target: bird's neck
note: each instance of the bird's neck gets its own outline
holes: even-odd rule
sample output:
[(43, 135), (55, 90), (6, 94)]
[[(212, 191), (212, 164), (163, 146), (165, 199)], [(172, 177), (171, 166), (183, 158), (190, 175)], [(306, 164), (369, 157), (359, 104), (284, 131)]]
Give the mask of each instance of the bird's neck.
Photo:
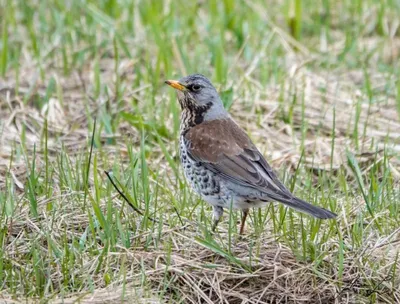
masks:
[(184, 134), (191, 128), (202, 123), (208, 110), (211, 108), (212, 104), (213, 103), (209, 103), (203, 106), (187, 106), (182, 109), (181, 116), (181, 123), (180, 128), (181, 134)]

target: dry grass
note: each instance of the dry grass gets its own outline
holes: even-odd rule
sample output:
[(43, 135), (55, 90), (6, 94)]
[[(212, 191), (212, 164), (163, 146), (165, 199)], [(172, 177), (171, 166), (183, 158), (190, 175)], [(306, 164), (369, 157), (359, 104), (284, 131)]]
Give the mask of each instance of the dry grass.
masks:
[[(176, 163), (175, 119), (167, 90), (153, 86), (150, 79), (138, 80), (132, 69), (139, 61), (121, 56), (115, 71), (115, 54), (111, 46), (105, 50), (109, 57), (98, 60), (99, 76), (106, 89), (95, 98), (95, 61), (89, 61), (67, 75), (62, 74), (56, 60), (46, 61), (43, 67), (46, 71), (44, 78), (38, 74), (35, 60), (27, 56), (22, 56), (18, 73), (12, 68), (0, 82), (0, 177), (0, 189), (3, 199), (2, 267), (25, 283), (0, 282), (0, 302), (15, 303), (22, 299), (32, 303), (44, 299), (53, 303), (97, 303), (116, 302), (159, 303), (163, 302), (208, 303), (400, 303), (399, 249), (400, 245), (399, 212), (400, 160), (400, 124), (396, 108), (397, 96), (392, 89), (399, 81), (396, 75), (378, 69), (379, 63), (398, 61), (398, 36), (386, 43), (365, 69), (359, 66), (349, 69), (342, 65), (328, 70), (320, 67), (327, 53), (316, 53), (284, 34), (282, 28), (272, 24), (271, 42), (250, 61), (243, 59), (240, 50), (235, 54), (237, 70), (221, 89), (232, 87), (234, 92), (231, 113), (247, 131), (281, 175), (294, 175), (297, 169), (296, 192), (312, 199), (322, 195), (327, 206), (334, 206), (339, 216), (337, 222), (320, 224), (294, 213), (282, 218), (283, 210), (273, 206), (253, 213), (244, 237), (229, 232), (231, 223), (227, 212), (218, 234), (211, 237), (207, 231), (210, 211), (178, 182), (183, 177), (167, 162), (168, 156)], [(134, 175), (131, 154), (146, 156), (152, 205), (145, 207), (145, 191), (138, 186), (140, 207), (163, 222), (148, 224), (142, 217), (129, 210), (107, 181), (103, 171), (112, 168), (129, 191), (133, 191), (129, 180), (145, 175), (142, 165), (138, 176)], [(345, 151), (354, 151), (365, 184), (386, 179), (383, 167), (390, 171), (390, 180), (381, 202), (387, 202), (388, 208), (376, 208), (373, 218), (366, 214), (365, 201)], [(260, 62), (266, 59), (265, 49), (283, 46), (286, 51), (278, 59), (286, 65), (283, 69), (284, 81), (271, 80), (265, 85), (260, 79)], [(145, 133), (117, 115), (122, 112), (133, 112), (148, 122), (157, 121), (171, 131), (161, 141), (165, 146), (165, 152), (150, 126)], [(84, 180), (94, 116), (100, 126), (96, 131), (94, 153), (98, 158), (91, 166), (87, 189)], [(346, 42), (345, 32), (332, 30), (336, 42), (329, 46), (330, 57), (335, 58)], [(33, 216), (29, 188), (30, 178), (36, 174), (37, 183), (37, 216)], [(93, 200), (97, 203), (114, 232), (110, 232), (97, 220)], [(381, 45), (373, 38), (357, 39), (359, 49)], [(39, 103), (45, 97), (52, 78), (56, 88), (44, 106)], [(38, 281), (29, 288), (29, 281), (44, 277), (43, 292), (35, 291)], [(173, 57), (177, 70), (186, 70), (176, 49)], [(125, 88), (117, 97), (116, 75), (120, 75), (119, 84)], [(81, 180), (72, 187), (66, 187), (70, 178)], [(156, 91), (154, 106), (149, 103), (152, 89)], [(69, 178), (64, 171), (65, 167), (73, 170)], [(330, 179), (333, 183), (314, 190)], [(166, 108), (158, 109), (157, 104), (167, 104)], [(39, 187), (50, 187), (45, 191), (38, 191)], [(112, 132), (106, 129), (111, 120)], [(145, 136), (146, 146), (140, 145)]]

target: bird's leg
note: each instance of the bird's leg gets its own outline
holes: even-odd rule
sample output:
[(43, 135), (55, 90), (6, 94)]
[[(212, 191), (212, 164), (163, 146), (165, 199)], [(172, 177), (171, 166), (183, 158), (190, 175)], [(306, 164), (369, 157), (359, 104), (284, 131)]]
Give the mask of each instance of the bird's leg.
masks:
[(212, 229), (213, 233), (215, 231), (218, 224), (223, 213), (223, 208), (218, 206), (213, 206), (213, 222)]
[(243, 211), (242, 209), (242, 216), (240, 230), (240, 235), (243, 235), (244, 231), (245, 223), (249, 210), (248, 209), (244, 209)]

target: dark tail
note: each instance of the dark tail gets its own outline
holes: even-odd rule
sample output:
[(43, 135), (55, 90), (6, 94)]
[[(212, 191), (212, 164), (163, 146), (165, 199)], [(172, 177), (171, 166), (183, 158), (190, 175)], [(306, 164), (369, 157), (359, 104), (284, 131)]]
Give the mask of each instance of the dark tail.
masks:
[(282, 203), (287, 206), (297, 210), (301, 212), (306, 213), (320, 219), (328, 219), (335, 218), (337, 215), (334, 213), (323, 208), (315, 206), (300, 199), (296, 197), (292, 196), (291, 198), (287, 198), (281, 197), (277, 198), (276, 200)]

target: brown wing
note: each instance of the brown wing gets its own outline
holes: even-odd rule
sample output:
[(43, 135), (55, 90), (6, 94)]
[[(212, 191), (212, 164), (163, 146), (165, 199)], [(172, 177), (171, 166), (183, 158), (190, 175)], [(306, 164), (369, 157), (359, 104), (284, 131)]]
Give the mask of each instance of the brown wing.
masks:
[(278, 179), (264, 158), (251, 141), (245, 132), (238, 127), (230, 118), (223, 120), (216, 120), (202, 123), (190, 129), (185, 135), (185, 140), (188, 150), (188, 155), (192, 158), (203, 163), (206, 167), (233, 182), (240, 185), (250, 187), (263, 193), (260, 198), (268, 200), (272, 199), (280, 202), (290, 207), (322, 219), (334, 218), (336, 215), (328, 210), (312, 205), (292, 195)]
[(288, 195), (290, 193), (278, 179), (264, 158), (251, 141), (245, 132), (231, 119), (224, 119), (205, 122), (190, 129), (185, 135), (185, 140), (187, 145), (189, 156), (196, 160), (203, 162), (209, 169), (222, 175), (226, 178), (241, 185), (251, 187), (267, 193), (273, 192)]

